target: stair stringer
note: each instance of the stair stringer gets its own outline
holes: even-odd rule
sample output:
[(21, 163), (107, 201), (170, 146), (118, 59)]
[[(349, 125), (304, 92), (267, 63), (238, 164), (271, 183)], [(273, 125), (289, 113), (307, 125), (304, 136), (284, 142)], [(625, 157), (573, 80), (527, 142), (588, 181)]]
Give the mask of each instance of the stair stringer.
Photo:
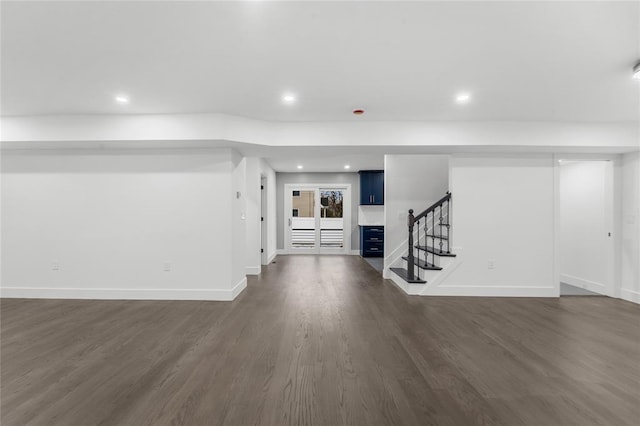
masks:
[(435, 276), (431, 280), (427, 279), (427, 283), (423, 285), (419, 294), (423, 296), (443, 296), (452, 295), (446, 287), (440, 286), (456, 269), (460, 267), (464, 260), (463, 249), (458, 247), (452, 247), (451, 251), (457, 255), (453, 258), (449, 258), (450, 260), (442, 270), (436, 272)]
[[(464, 258), (463, 253), (463, 249), (459, 247), (452, 247), (451, 251), (457, 255), (453, 257), (442, 258), (440, 264), (443, 270), (421, 270), (420, 277), (426, 280), (427, 284), (414, 284), (408, 283), (402, 278), (389, 269), (387, 278), (391, 280), (397, 286), (409, 295), (432, 296), (439, 296), (454, 295), (447, 288), (439, 286), (462, 264)], [(389, 267), (397, 267), (401, 266), (406, 268), (406, 262), (400, 258), (407, 253), (403, 253), (394, 264)]]

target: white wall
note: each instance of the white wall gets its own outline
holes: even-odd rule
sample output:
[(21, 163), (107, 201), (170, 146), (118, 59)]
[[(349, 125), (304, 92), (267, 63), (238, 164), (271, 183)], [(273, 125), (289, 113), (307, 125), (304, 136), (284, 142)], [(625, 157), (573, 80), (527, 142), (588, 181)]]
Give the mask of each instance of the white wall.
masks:
[(622, 238), (621, 261), (621, 282), (620, 297), (640, 304), (640, 152), (623, 155), (622, 164)]
[(238, 223), (241, 200), (232, 201), (231, 189), (242, 185), (238, 157), (229, 150), (208, 151), (48, 152), (3, 153), (2, 161), (2, 297), (19, 297), (186, 299), (231, 300), (243, 287), (244, 261), (239, 268), (232, 259), (240, 247), (233, 247), (233, 237), (245, 228)]
[(613, 218), (613, 165), (611, 161), (565, 161), (560, 162), (559, 178), (560, 246), (560, 280), (565, 283), (590, 290), (600, 294), (613, 295), (614, 284), (613, 279), (613, 237), (608, 237), (609, 232), (614, 233)]
[[(455, 155), (451, 160), (452, 224), (452, 249), (458, 256), (445, 277), (436, 288), (431, 288), (428, 294), (484, 296), (558, 296), (558, 284), (554, 282), (554, 174), (551, 156), (531, 157), (485, 157)], [(488, 269), (490, 259), (496, 268)]]
[(444, 196), (449, 189), (449, 157), (441, 155), (385, 155), (385, 242), (384, 246), (385, 254), (384, 268), (388, 268), (400, 255), (403, 250), (406, 255), (406, 242), (408, 237), (407, 218), (409, 209), (413, 209), (416, 216)]

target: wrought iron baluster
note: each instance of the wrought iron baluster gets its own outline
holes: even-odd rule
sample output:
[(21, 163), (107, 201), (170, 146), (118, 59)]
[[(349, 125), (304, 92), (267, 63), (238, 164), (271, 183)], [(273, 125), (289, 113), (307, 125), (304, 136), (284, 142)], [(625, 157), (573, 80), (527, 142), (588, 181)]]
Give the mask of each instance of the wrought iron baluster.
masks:
[(431, 245), (432, 257), (432, 261), (431, 263), (435, 265), (435, 210), (431, 212), (432, 221), (431, 234), (431, 241), (432, 239)]
[(439, 249), (440, 253), (443, 253), (443, 225), (444, 227), (443, 218), (443, 213), (442, 211), (443, 205), (442, 203), (439, 207), (439, 235), (440, 233)]
[[(419, 247), (420, 243), (420, 220), (419, 220), (415, 223), (417, 223), (416, 229), (417, 239), (417, 243)], [(417, 279), (420, 280), (420, 267), (418, 267), (417, 270)], [(420, 263), (420, 250), (418, 250), (418, 262), (418, 266)]]
[(447, 254), (450, 254), (451, 234), (452, 236), (451, 223), (451, 214), (450, 207), (451, 203), (451, 199), (450, 197), (447, 201)]

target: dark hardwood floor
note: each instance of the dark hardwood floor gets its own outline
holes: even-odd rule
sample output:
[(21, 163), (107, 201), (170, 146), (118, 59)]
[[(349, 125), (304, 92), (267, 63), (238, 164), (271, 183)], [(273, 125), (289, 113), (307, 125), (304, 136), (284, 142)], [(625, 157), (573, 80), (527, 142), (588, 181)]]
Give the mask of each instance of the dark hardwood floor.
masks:
[(540, 425), (637, 425), (640, 418), (640, 306), (605, 297), (571, 297), (555, 299), (408, 297), (357, 256), (281, 256), (258, 277), (249, 278), (249, 287), (233, 302), (98, 301), (4, 299), (1, 303), (1, 425), (274, 425), (418, 425), (517, 424)]

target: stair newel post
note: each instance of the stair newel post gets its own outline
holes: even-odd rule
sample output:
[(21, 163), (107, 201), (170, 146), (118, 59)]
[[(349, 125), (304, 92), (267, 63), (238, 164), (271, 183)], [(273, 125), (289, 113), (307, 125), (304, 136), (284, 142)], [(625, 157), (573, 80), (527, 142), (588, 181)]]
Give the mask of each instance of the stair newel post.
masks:
[(413, 214), (414, 210), (410, 208), (408, 216), (408, 245), (407, 268), (407, 276), (409, 280), (413, 280), (415, 271), (414, 266), (415, 262), (414, 257), (414, 245), (413, 236), (415, 219)]

